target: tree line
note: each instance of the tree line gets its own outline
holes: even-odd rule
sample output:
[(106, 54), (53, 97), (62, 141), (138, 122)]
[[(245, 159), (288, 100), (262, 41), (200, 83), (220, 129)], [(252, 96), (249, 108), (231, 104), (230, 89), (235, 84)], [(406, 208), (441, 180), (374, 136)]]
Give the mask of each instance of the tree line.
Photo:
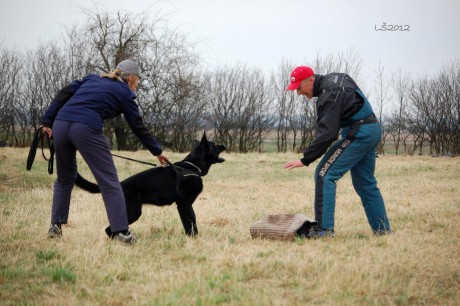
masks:
[[(34, 131), (39, 127), (41, 118), (55, 94), (72, 80), (81, 78), (89, 73), (108, 73), (122, 60), (128, 58), (136, 60), (149, 77), (135, 93), (146, 125), (165, 148), (180, 152), (188, 151), (196, 136), (204, 130), (211, 134), (216, 142), (226, 145), (229, 151), (238, 152), (265, 151), (267, 140), (271, 139), (277, 152), (302, 152), (313, 139), (316, 125), (315, 103), (286, 90), (294, 64), (287, 59), (282, 59), (277, 68), (268, 75), (261, 70), (242, 64), (205, 69), (195, 42), (188, 39), (186, 34), (168, 27), (167, 19), (147, 14), (135, 15), (129, 12), (86, 11), (87, 23), (69, 28), (59, 39), (40, 44), (33, 50), (22, 51), (0, 46), (0, 144), (19, 147), (29, 147)], [(402, 71), (388, 75), (380, 64), (374, 78), (366, 78), (361, 73), (362, 61), (357, 52), (352, 49), (343, 53), (324, 55), (318, 53), (314, 59), (305, 63), (313, 68), (315, 73), (344, 72), (350, 74), (367, 94), (377, 116), (382, 124), (382, 141), (378, 149), (381, 154), (390, 151), (396, 154), (428, 154), (439, 155), (460, 153), (460, 65), (458, 60), (449, 61), (436, 75), (414, 78)], [(114, 150), (136, 150), (142, 147), (121, 116), (105, 122), (104, 131)]]

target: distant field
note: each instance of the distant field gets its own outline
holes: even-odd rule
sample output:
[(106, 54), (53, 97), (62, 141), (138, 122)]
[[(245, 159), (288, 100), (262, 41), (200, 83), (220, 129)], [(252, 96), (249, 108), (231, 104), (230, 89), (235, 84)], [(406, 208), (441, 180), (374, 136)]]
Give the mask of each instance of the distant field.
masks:
[[(144, 206), (143, 216), (131, 227), (139, 242), (131, 248), (107, 241), (104, 231), (108, 221), (100, 195), (92, 195), (76, 188), (73, 193), (69, 224), (64, 227), (62, 240), (49, 240), (46, 236), (50, 218), (53, 176), (46, 174), (46, 163), (38, 153), (31, 172), (25, 170), (27, 149), (0, 148), (0, 305), (460, 305), (460, 158), (407, 157), (386, 155), (377, 159), (377, 175), (394, 234), (377, 238), (372, 235), (359, 199), (354, 193), (349, 174), (338, 183), (335, 238), (316, 241), (277, 242), (250, 238), (249, 226), (266, 214), (301, 213), (313, 218), (314, 166), (288, 171), (282, 169), (283, 163), (301, 156), (293, 153), (223, 154), (227, 162), (212, 167), (208, 176), (204, 177), (205, 189), (194, 204), (201, 235), (194, 239), (185, 236), (175, 207)], [(149, 167), (115, 158), (121, 180)], [(118, 152), (132, 158), (156, 162), (147, 152)], [(173, 162), (182, 159), (186, 154), (167, 153)], [(90, 178), (86, 165), (80, 164), (81, 173)]]
[[(272, 132), (263, 142), (261, 151), (268, 153), (274, 153), (278, 152), (277, 143), (276, 132)], [(398, 155), (418, 155), (420, 150), (419, 146), (416, 148), (414, 154), (413, 141), (411, 136), (406, 141), (406, 148), (404, 148), (404, 144), (401, 142), (398, 149)], [(396, 149), (395, 142), (388, 134), (384, 143), (384, 150), (385, 154), (395, 155)], [(422, 150), (423, 155), (430, 155), (430, 148), (428, 142), (423, 145)], [(288, 137), (288, 151), (292, 151), (293, 138), (292, 135)], [(297, 145), (299, 142), (297, 140)]]

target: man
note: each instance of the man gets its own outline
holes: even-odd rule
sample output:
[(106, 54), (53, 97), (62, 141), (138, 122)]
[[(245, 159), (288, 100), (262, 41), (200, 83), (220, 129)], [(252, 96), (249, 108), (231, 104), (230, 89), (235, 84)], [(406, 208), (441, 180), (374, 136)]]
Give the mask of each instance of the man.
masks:
[[(326, 153), (318, 164), (315, 174), (315, 219), (319, 224), (308, 233), (307, 238), (317, 238), (334, 235), (334, 219), (336, 188), (336, 183), (346, 172), (350, 171), (354, 188), (360, 197), (369, 223), (374, 233), (378, 235), (390, 233), (391, 231), (382, 196), (377, 186), (377, 182), (374, 175), (376, 156), (375, 149), (381, 138), (381, 128), (367, 99), (350, 76), (343, 73), (334, 73), (323, 75), (314, 74), (313, 70), (306, 66), (298, 66), (291, 73), (291, 82), (286, 90), (296, 90), (298, 95), (303, 95), (310, 99), (317, 96), (317, 127), (314, 141), (306, 148), (303, 159), (287, 162), (283, 167), (288, 170), (299, 167), (307, 166)], [(337, 138), (341, 128), (341, 139), (330, 147)]]

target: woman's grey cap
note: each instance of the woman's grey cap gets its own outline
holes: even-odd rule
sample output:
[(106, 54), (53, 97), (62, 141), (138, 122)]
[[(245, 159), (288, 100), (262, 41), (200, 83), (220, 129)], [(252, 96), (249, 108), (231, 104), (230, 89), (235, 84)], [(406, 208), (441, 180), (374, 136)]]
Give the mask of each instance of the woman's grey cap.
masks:
[(137, 75), (141, 78), (143, 79), (147, 79), (147, 76), (141, 72), (137, 64), (137, 63), (132, 60), (128, 59), (121, 61), (117, 66), (116, 68), (120, 69), (122, 71), (122, 75)]

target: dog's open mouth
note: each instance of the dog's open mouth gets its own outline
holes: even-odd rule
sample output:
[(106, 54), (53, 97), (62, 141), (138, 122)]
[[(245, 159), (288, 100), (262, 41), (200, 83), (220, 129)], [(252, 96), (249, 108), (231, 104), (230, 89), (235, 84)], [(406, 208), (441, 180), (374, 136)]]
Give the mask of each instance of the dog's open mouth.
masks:
[(218, 157), (217, 159), (217, 163), (221, 163), (225, 161), (225, 159), (221, 157)]

